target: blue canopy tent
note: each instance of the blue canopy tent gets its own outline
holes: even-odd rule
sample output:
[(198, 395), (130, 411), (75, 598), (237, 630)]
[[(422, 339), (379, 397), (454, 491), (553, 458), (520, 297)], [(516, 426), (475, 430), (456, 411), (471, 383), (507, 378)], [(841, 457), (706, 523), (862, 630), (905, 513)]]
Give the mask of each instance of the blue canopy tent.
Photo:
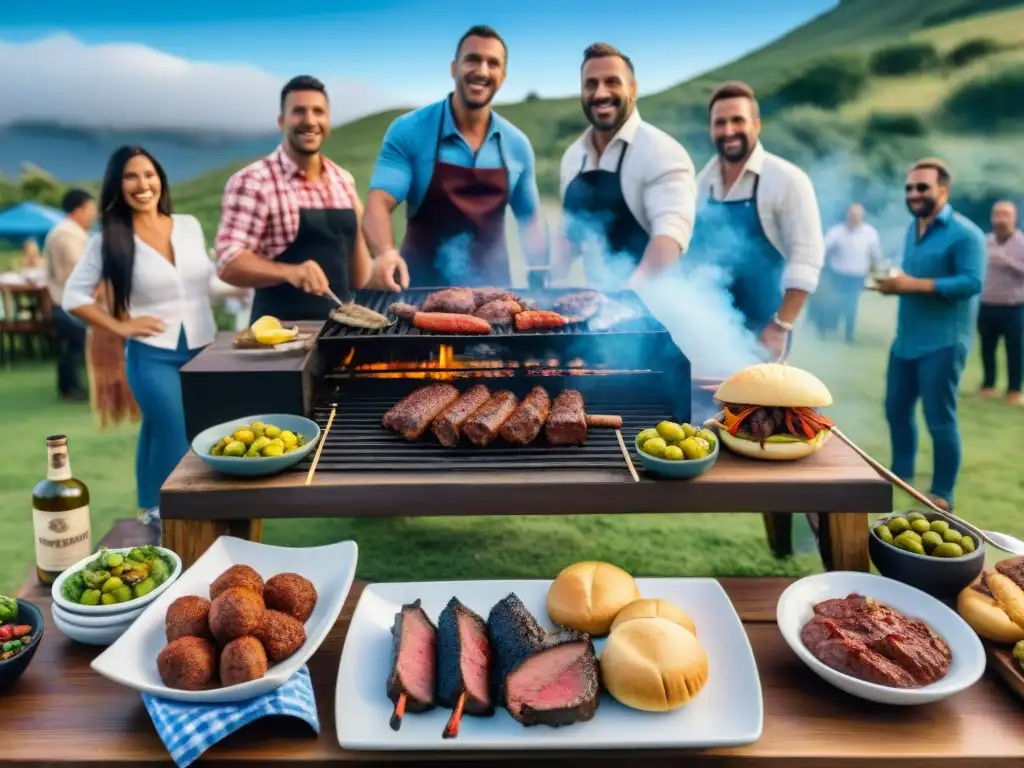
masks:
[(30, 237), (36, 239), (40, 245), (48, 232), (64, 218), (65, 214), (58, 209), (32, 202), (23, 202), (0, 212), (0, 239), (15, 241), (21, 241)]

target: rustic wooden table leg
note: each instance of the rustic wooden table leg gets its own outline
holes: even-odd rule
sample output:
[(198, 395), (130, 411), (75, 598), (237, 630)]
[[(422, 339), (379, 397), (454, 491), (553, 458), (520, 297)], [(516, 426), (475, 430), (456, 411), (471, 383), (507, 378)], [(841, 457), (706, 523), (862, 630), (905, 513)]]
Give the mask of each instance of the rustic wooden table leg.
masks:
[(762, 513), (769, 545), (774, 555), (779, 558), (791, 556), (793, 552), (793, 513)]
[(821, 513), (818, 517), (818, 544), (824, 566), (829, 571), (870, 571), (870, 563), (867, 540), (868, 532), (868, 513)]
[(228, 535), (252, 541), (262, 541), (262, 520), (215, 521), (190, 519), (162, 519), (162, 546), (169, 548), (178, 554), (182, 561), (183, 568), (189, 568), (221, 535)]

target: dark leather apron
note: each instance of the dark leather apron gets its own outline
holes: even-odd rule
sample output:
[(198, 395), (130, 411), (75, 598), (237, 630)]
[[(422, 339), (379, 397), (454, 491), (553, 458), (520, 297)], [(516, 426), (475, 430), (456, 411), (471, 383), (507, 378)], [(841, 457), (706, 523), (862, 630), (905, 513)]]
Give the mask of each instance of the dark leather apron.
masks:
[(475, 168), (444, 163), (439, 160), (445, 113), (443, 108), (437, 134), (432, 176), (423, 200), (414, 215), (410, 218), (400, 252), (408, 265), (411, 287), (464, 286), (507, 286), (512, 282), (505, 233), (505, 212), (509, 197), (509, 177), (499, 134), (498, 148), (502, 164), (500, 168)]
[[(299, 227), (295, 240), (274, 260), (281, 263), (298, 265), (310, 259), (320, 266), (328, 280), (332, 291), (344, 301), (350, 300), (349, 263), (357, 231), (357, 219), (354, 209), (304, 209), (299, 210)], [(328, 297), (309, 294), (287, 283), (256, 289), (251, 314), (253, 321), (266, 314), (284, 321), (326, 320), (336, 304)]]
[[(567, 187), (564, 195), (563, 208), (566, 218), (566, 233), (570, 241), (581, 250), (589, 286), (606, 290), (621, 290), (640, 262), (651, 237), (629, 209), (622, 191), (621, 174), (624, 159), (630, 145), (624, 144), (615, 171), (599, 169), (583, 172), (587, 159), (586, 152), (577, 175)], [(586, 241), (595, 235), (600, 238), (602, 247), (596, 249), (586, 247)]]

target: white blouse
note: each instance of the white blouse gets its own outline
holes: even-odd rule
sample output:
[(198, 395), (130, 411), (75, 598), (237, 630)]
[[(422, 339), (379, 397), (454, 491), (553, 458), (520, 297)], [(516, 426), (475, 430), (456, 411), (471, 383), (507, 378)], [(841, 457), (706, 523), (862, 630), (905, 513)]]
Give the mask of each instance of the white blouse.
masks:
[[(188, 349), (202, 348), (214, 340), (217, 331), (210, 296), (217, 288), (216, 268), (208, 256), (203, 231), (197, 219), (190, 215), (172, 215), (171, 241), (176, 264), (171, 264), (164, 256), (135, 236), (135, 258), (128, 312), (130, 317), (152, 316), (163, 320), (165, 332), (136, 340), (156, 347), (171, 350), (177, 349), (183, 327)], [(101, 234), (91, 238), (82, 257), (66, 282), (62, 306), (67, 312), (95, 303), (94, 294), (102, 275)]]

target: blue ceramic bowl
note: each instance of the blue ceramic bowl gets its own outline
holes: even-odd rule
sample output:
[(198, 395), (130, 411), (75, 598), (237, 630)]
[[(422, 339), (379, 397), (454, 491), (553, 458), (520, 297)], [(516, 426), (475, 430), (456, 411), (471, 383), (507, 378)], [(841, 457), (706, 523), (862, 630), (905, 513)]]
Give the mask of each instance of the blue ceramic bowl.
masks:
[[(942, 558), (916, 554), (885, 542), (874, 532), (875, 528), (904, 513), (893, 513), (872, 523), (868, 533), (868, 549), (871, 560), (881, 575), (907, 584), (942, 600), (951, 600), (964, 588), (975, 580), (984, 568), (986, 552), (985, 541), (976, 541), (976, 550), (972, 553), (956, 558)], [(946, 520), (931, 510), (908, 510), (921, 512), (928, 521)], [(975, 536), (957, 523), (948, 521), (949, 527), (965, 535)]]
[(29, 665), (43, 637), (44, 623), (42, 614), (35, 605), (24, 600), (17, 599), (19, 610), (17, 624), (32, 626), (31, 636), (33, 639), (28, 648), (10, 659), (0, 662), (0, 690), (5, 689), (13, 684), (22, 674)]
[[(302, 462), (316, 447), (321, 435), (321, 430), (315, 422), (304, 417), (288, 414), (264, 414), (238, 418), (210, 428), (198, 434), (192, 441), (192, 450), (201, 460), (214, 470), (227, 475), (247, 477), (267, 476), (289, 469)], [(240, 427), (255, 421), (270, 424), (304, 436), (308, 441), (301, 449), (280, 456), (251, 458), (216, 456), (210, 454), (211, 448), (220, 440)]]
[(652, 456), (643, 452), (637, 442), (640, 432), (634, 439), (634, 450), (646, 471), (659, 477), (673, 479), (690, 479), (700, 476), (714, 465), (719, 455), (721, 443), (716, 438), (714, 450), (705, 458), (692, 460), (685, 459), (679, 460), (668, 460)]

